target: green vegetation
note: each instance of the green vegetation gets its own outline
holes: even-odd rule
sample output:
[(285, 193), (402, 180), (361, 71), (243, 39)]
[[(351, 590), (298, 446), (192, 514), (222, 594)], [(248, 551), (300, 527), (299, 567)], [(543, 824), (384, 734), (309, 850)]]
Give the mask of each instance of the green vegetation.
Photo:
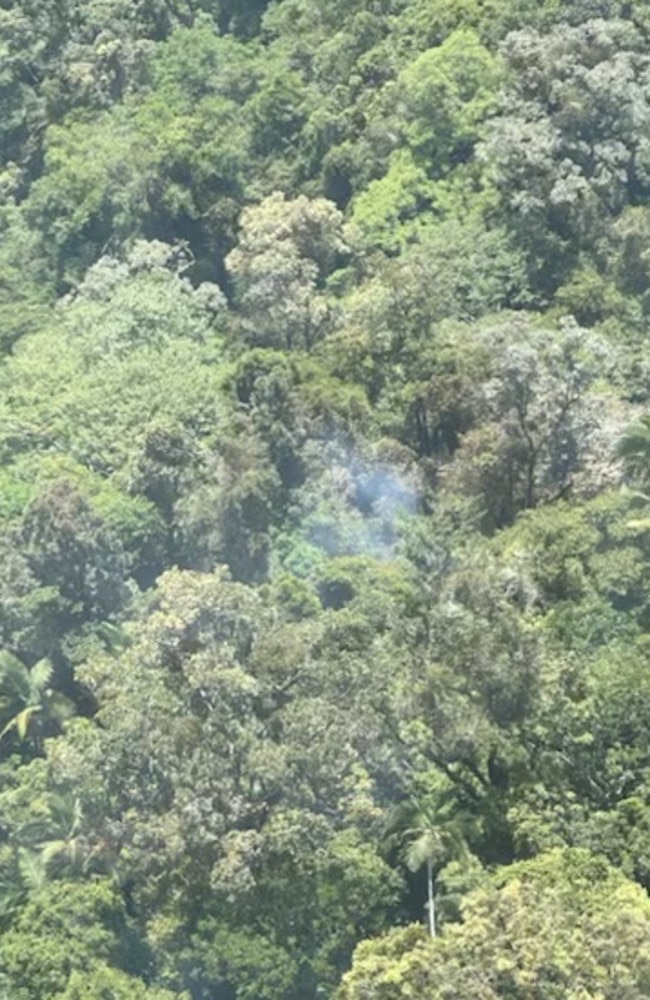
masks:
[(638, 1000), (650, 994), (650, 200), (650, 2), (584, 0), (0, 0), (0, 1000)]

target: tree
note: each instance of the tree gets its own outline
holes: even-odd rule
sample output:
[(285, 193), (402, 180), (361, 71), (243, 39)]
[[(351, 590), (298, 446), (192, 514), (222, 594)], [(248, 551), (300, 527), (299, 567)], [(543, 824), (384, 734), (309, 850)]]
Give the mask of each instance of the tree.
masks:
[(644, 129), (649, 110), (642, 94), (649, 70), (642, 36), (629, 21), (592, 19), (575, 26), (559, 25), (544, 34), (524, 29), (510, 34), (502, 47), (510, 77), (501, 113), (490, 120), (479, 155), (501, 193), (505, 215), (528, 255), (531, 277), (540, 295), (551, 295), (582, 254), (591, 256), (596, 240), (603, 237), (609, 218), (645, 196), (649, 186), (648, 151)]
[(444, 857), (445, 851), (443, 836), (434, 817), (425, 809), (416, 806), (416, 812), (413, 818), (413, 824), (404, 834), (410, 840), (405, 853), (405, 860), (408, 868), (416, 873), (422, 866), (426, 866), (427, 891), (427, 909), (429, 934), (433, 938), (437, 934), (436, 924), (434, 890), (434, 865), (439, 864)]
[(338, 994), (340, 1000), (355, 1000), (362, 997), (394, 1000), (407, 994), (416, 998), (455, 1000), (471, 995), (486, 1000), (532, 1000), (537, 996), (570, 998), (597, 997), (614, 1000), (624, 994), (634, 1000), (642, 998), (649, 987), (650, 955), (647, 936), (650, 924), (650, 907), (645, 893), (605, 862), (584, 851), (558, 850), (496, 873), (488, 886), (469, 894), (462, 904), (463, 924), (448, 925), (443, 934), (431, 942), (412, 927), (393, 931), (383, 938), (363, 943), (357, 950), (351, 971), (345, 976)]
[(84, 621), (114, 618), (126, 601), (128, 591), (125, 585), (123, 556), (119, 542), (95, 513), (85, 497), (70, 483), (63, 479), (47, 485), (28, 507), (23, 517), (19, 536), (31, 570), (44, 587), (55, 587), (59, 593), (63, 631)]
[(308, 350), (323, 336), (331, 322), (331, 310), (324, 291), (327, 278), (350, 252), (343, 228), (343, 217), (334, 205), (324, 199), (310, 200), (303, 196), (287, 202), (281, 193), (275, 192), (258, 205), (243, 211), (238, 246), (228, 256), (226, 262), (233, 279), (242, 317), (244, 335), (248, 341), (261, 346)]
[[(67, 996), (67, 990), (73, 987), (72, 996), (76, 996), (80, 976), (88, 977), (91, 983), (109, 965), (133, 974), (137, 966), (146, 968), (147, 957), (116, 886), (105, 878), (90, 882), (52, 881), (32, 896), (3, 936), (3, 950), (0, 959), (0, 983), (16, 997), (48, 996), (52, 997)], [(160, 996), (166, 1000), (168, 995), (164, 990)], [(137, 978), (133, 985), (137, 995)], [(115, 979), (119, 982), (121, 977), (117, 973)], [(155, 989), (151, 996), (157, 1000)]]
[(186, 991), (178, 992), (158, 986), (146, 983), (136, 975), (131, 975), (99, 961), (89, 971), (74, 970), (71, 974), (64, 992), (57, 994), (56, 1000), (189, 1000), (189, 995)]
[(406, 121), (405, 128), (406, 141), (416, 154), (418, 162), (425, 164), (430, 176), (441, 177), (452, 167), (467, 160), (479, 135), (479, 126), (495, 108), (502, 72), (499, 61), (482, 45), (474, 32), (465, 28), (452, 33), (441, 45), (428, 49), (407, 66), (398, 77), (396, 88), (398, 100), (403, 103)]
[(650, 416), (643, 415), (638, 422), (628, 427), (618, 443), (618, 453), (625, 461), (627, 467), (634, 480), (645, 486), (650, 477)]
[[(616, 356), (607, 343), (583, 331), (571, 320), (564, 321), (557, 332), (534, 329), (514, 317), (512, 325), (492, 330), (484, 344), (493, 359), (482, 387), (482, 421), (465, 434), (454, 460), (445, 471), (446, 484), (452, 491), (483, 495), (486, 501), (484, 526), (488, 531), (511, 522), (518, 510), (532, 508), (543, 502), (577, 493), (592, 494), (604, 485), (620, 483), (620, 471), (612, 451), (625, 414), (612, 396), (598, 392), (598, 377), (603, 365), (615, 370)], [(610, 420), (602, 420), (609, 408)]]
[(70, 716), (74, 710), (72, 702), (60, 692), (53, 691), (51, 687), (53, 672), (52, 664), (46, 659), (40, 660), (29, 669), (16, 657), (4, 649), (0, 654), (0, 722), (5, 724), (0, 733), (0, 740), (5, 742), (4, 751), (12, 745), (12, 736), (20, 744), (30, 742), (36, 751), (42, 749), (43, 738), (59, 727), (62, 721)]

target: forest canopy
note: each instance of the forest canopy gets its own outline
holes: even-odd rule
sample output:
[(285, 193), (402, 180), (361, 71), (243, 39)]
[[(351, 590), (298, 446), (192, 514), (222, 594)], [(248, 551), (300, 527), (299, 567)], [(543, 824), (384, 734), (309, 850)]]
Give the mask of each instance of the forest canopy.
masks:
[(466, 1000), (637, 1000), (650, 994), (650, 278), (650, 3), (603, 0), (0, 0), (0, 935), (0, 1000)]

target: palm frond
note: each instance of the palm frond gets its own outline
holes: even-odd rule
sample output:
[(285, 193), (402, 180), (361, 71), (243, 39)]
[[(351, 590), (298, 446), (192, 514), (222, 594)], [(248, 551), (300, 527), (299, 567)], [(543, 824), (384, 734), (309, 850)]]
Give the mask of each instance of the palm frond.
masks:
[(628, 427), (620, 439), (617, 446), (617, 450), (620, 455), (624, 457), (630, 454), (634, 454), (647, 453), (650, 449), (650, 417), (644, 417), (638, 422)]
[(30, 679), (33, 690), (40, 693), (46, 688), (52, 679), (53, 671), (52, 663), (47, 659), (41, 659), (33, 666), (29, 672)]
[(405, 862), (410, 871), (416, 872), (426, 864), (431, 866), (444, 858), (446, 851), (444, 835), (439, 831), (434, 829), (425, 829), (407, 847), (405, 854)]
[(28, 670), (20, 660), (7, 650), (0, 650), (0, 691), (25, 703), (29, 701), (31, 691), (30, 676)]
[(34, 705), (30, 705), (19, 712), (6, 724), (0, 733), (0, 740), (11, 731), (15, 729), (18, 736), (21, 742), (26, 739), (32, 718), (41, 711), (40, 706)]
[(18, 866), (21, 878), (26, 887), (30, 891), (36, 891), (42, 887), (46, 878), (45, 866), (39, 853), (23, 847), (18, 849)]

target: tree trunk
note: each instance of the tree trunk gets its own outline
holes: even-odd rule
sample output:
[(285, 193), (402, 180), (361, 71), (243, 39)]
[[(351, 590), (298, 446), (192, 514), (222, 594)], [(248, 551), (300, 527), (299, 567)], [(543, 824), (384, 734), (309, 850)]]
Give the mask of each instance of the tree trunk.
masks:
[(427, 861), (427, 899), (428, 919), (429, 931), (432, 938), (436, 936), (435, 915), (435, 905), (433, 891), (433, 867), (431, 861)]

